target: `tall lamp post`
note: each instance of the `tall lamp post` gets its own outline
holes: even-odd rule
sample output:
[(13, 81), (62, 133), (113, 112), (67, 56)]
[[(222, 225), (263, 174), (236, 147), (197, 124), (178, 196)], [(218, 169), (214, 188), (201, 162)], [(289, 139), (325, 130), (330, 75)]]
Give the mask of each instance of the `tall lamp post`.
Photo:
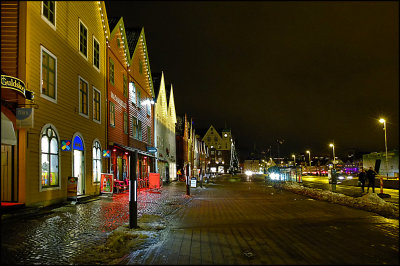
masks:
[(387, 145), (387, 141), (386, 126), (386, 120), (382, 118), (378, 121), (381, 123), (383, 123), (384, 127), (383, 130), (384, 128), (385, 134), (385, 141), (386, 157), (386, 164), (387, 178), (388, 176), (388, 171), (389, 173), (388, 164), (388, 158)]
[(333, 167), (335, 170), (335, 155), (334, 144), (332, 143), (328, 145), (331, 147), (332, 147), (333, 153)]
[(305, 152), (308, 153), (309, 157), (309, 162), (311, 168), (311, 162), (310, 151), (308, 150)]
[(337, 179), (336, 178), (335, 161), (335, 159), (334, 144), (332, 143), (328, 145), (331, 147), (332, 147), (333, 153), (333, 169), (331, 171), (331, 175), (332, 191), (335, 192), (336, 190)]
[(294, 159), (295, 174), (296, 178), (296, 183), (297, 181), (297, 174), (296, 161), (295, 155), (293, 154), (292, 156)]

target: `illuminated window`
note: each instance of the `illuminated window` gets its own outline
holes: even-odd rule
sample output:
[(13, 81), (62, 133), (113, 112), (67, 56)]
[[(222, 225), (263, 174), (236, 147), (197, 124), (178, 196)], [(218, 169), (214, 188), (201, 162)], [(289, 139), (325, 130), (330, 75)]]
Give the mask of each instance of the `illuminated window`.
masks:
[(55, 21), (55, 5), (56, 5), (55, 1), (42, 1), (42, 17), (46, 19), (46, 23), (47, 21), (51, 26), (55, 26), (56, 22)]
[(126, 98), (128, 95), (128, 89), (127, 76), (126, 78), (125, 74), (123, 74), (123, 94)]
[(102, 170), (101, 155), (101, 147), (99, 141), (95, 141), (93, 147), (93, 182), (95, 183), (99, 183), (100, 181), (101, 174)]
[(93, 65), (99, 72), (100, 70), (100, 45), (98, 41), (96, 40), (94, 36), (93, 37)]
[(57, 134), (55, 130), (52, 126), (47, 126), (42, 130), (41, 137), (40, 157), (41, 159), (41, 188), (59, 187), (59, 142)]
[(148, 144), (151, 145), (151, 129), (148, 125), (147, 127), (147, 136)]
[(80, 102), (79, 106), (79, 110), (80, 114), (86, 117), (88, 117), (88, 84), (85, 80), (80, 77), (79, 78), (79, 102)]
[(109, 80), (112, 85), (114, 85), (114, 63), (112, 59), (110, 57), (109, 64)]
[(132, 82), (129, 83), (129, 84), (131, 99), (132, 104), (136, 104), (136, 91), (135, 84)]
[(136, 139), (138, 139), (138, 122), (137, 118), (133, 117), (132, 118), (132, 137)]
[(125, 134), (128, 134), (128, 117), (126, 112), (123, 112), (123, 129)]
[(110, 126), (115, 127), (115, 105), (114, 103), (110, 101), (109, 108), (110, 115), (109, 113), (110, 119)]
[(147, 111), (147, 115), (149, 115), (150, 117), (151, 113), (151, 104), (149, 101), (146, 105)]
[(80, 53), (86, 58), (87, 58), (88, 52), (88, 31), (86, 26), (80, 20), (80, 40), (79, 44), (80, 48)]
[(138, 122), (138, 138), (137, 139), (141, 141), (142, 139), (142, 123), (139, 119)]
[(100, 91), (93, 87), (93, 120), (98, 121), (96, 122), (101, 122), (101, 95)]

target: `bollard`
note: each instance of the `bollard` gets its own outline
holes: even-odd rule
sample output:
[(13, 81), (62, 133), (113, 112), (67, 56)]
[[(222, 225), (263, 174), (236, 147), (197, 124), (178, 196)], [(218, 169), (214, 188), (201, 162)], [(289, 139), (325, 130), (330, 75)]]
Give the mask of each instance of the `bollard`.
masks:
[(383, 194), (383, 178), (381, 174), (380, 179), (380, 193)]

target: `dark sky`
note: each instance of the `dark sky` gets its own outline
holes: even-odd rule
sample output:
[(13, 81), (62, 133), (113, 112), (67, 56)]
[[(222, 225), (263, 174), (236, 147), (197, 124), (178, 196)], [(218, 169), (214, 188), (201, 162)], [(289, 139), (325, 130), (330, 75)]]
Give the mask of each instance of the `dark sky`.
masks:
[(226, 125), (231, 128), (242, 159), (252, 150), (263, 151), (272, 145), (272, 156), (277, 154), (277, 138), (286, 140), (280, 147), (280, 155), (299, 154), (310, 148), (312, 155), (331, 155), (330, 142), (334, 141), (336, 156), (346, 155), (351, 150), (370, 152), (385, 150), (383, 125), (378, 122), (380, 116), (387, 119), (388, 150), (398, 149), (399, 125), (399, 1), (340, 1), (336, 2), (314, 1), (307, 2), (287, 1), (225, 1), (221, 2), (207, 1), (144, 1), (106, 1), (108, 16), (124, 16), (125, 27), (144, 27), (152, 73), (164, 71), (166, 81), (173, 84), (177, 114), (187, 113), (193, 120), (196, 128), (208, 128), (211, 124), (221, 129)]

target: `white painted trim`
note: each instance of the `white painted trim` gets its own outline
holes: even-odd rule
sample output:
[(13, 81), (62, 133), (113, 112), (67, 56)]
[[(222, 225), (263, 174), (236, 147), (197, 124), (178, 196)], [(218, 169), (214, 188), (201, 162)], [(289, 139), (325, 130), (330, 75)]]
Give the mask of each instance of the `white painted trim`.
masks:
[[(102, 107), (101, 102), (102, 104), (101, 97), (101, 91), (97, 89), (93, 86), (92, 85), (93, 91), (92, 98), (93, 100), (93, 112), (92, 110), (93, 117), (93, 121), (99, 124), (101, 124), (101, 117)], [(100, 100), (99, 98), (100, 102), (100, 119), (99, 121), (94, 118), (95, 112), (95, 100), (94, 102), (95, 98), (95, 93), (94, 91), (97, 91), (100, 95)]]
[[(88, 43), (89, 33), (88, 28), (79, 17), (78, 34), (78, 49), (79, 53), (82, 57), (88, 61), (89, 51)], [(82, 22), (82, 25), (86, 28), (87, 32), (86, 46), (87, 48), (87, 55), (85, 56), (80, 50), (80, 25)]]
[[(78, 105), (79, 114), (82, 116), (86, 118), (89, 118), (89, 87), (89, 83), (79, 75), (78, 76), (78, 96), (79, 102), (78, 100), (79, 106)], [(80, 80), (83, 80), (87, 85), (87, 109), (88, 113), (87, 115), (83, 113), (82, 114), (81, 107), (81, 99), (80, 88)]]
[[(39, 192), (42, 192), (52, 190), (59, 190), (62, 188), (61, 175), (61, 145), (60, 136), (57, 129), (56, 128), (52, 123), (48, 123), (43, 126), (39, 134), (39, 154), (38, 152), (39, 158), (38, 162), (39, 166)], [(41, 149), (41, 145), (42, 141), (41, 140), (41, 136), (48, 127), (52, 127), (56, 133), (59, 146), (58, 147), (59, 154), (58, 159), (58, 166), (59, 174), (58, 178), (59, 178), (57, 187), (44, 188), (42, 187), (42, 183), (41, 176), (42, 178), (41, 163), (41, 155), (42, 157)]]
[[(44, 45), (41, 45), (40, 56), (40, 78), (39, 82), (40, 96), (45, 99), (57, 104), (57, 75), (57, 57), (43, 46)], [(43, 50), (55, 59), (55, 99), (52, 98), (42, 93), (42, 88), (41, 84), (42, 80), (42, 67), (43, 61), (42, 63), (43, 55)]]
[(57, 20), (56, 21), (57, 13), (57, 1), (54, 1), (54, 24), (51, 23), (48, 19), (48, 18), (43, 15), (43, 1), (41, 1), (41, 16), (44, 21), (54, 30), (56, 31), (57, 27), (56, 29), (56, 22)]

